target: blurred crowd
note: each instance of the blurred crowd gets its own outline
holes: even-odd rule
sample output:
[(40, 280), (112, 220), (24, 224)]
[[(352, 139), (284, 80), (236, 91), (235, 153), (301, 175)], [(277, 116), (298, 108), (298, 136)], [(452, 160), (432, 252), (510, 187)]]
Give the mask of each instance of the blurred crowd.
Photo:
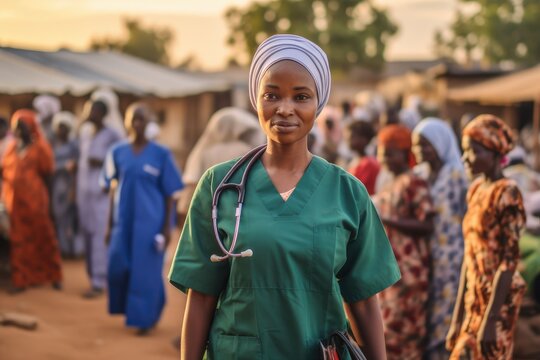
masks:
[[(162, 276), (163, 254), (170, 240), (170, 228), (175, 224), (181, 228), (197, 183), (207, 169), (216, 164), (242, 155), (266, 140), (253, 113), (237, 108), (224, 108), (214, 114), (189, 156), (181, 175), (169, 150), (154, 141), (159, 135), (159, 128), (150, 109), (143, 104), (133, 104), (122, 117), (115, 92), (103, 89), (92, 94), (80, 119), (70, 112), (62, 110), (60, 100), (50, 95), (36, 96), (32, 109), (19, 109), (9, 119), (0, 118), (0, 149), (2, 176), (2, 202), (0, 206), (0, 225), (4, 243), (9, 244), (12, 293), (19, 293), (32, 286), (50, 283), (57, 291), (62, 288), (61, 258), (85, 257), (90, 287), (82, 296), (90, 299), (109, 293), (109, 312), (125, 314), (127, 326), (137, 327), (142, 335), (157, 323), (165, 301)], [(377, 93), (361, 93), (352, 101), (324, 109), (310, 135), (309, 146), (312, 153), (345, 168), (363, 183), (376, 206), (387, 232), (402, 273), (401, 281), (380, 294), (389, 358), (447, 358), (444, 342), (467, 342), (465, 333), (452, 333), (457, 317), (453, 311), (464, 295), (466, 311), (480, 313), (488, 304), (478, 304), (459, 291), (463, 276), (470, 282), (493, 276), (496, 270), (488, 266), (498, 261), (485, 261), (485, 267), (461, 269), (466, 251), (485, 251), (486, 260), (492, 258), (499, 245), (478, 249), (465, 249), (464, 237), (469, 227), (479, 226), (473, 219), (464, 219), (467, 209), (484, 190), (467, 172), (476, 173), (472, 167), (481, 165), (465, 151), (470, 145), (462, 146), (462, 132), (477, 135), (478, 117), (467, 115), (456, 125), (424, 112), (421, 101), (414, 97), (397, 106), (390, 106)], [(540, 303), (540, 175), (533, 169), (530, 133), (510, 133), (512, 149), (490, 147), (489, 133), (484, 147), (500, 156), (500, 164), (506, 178), (514, 182), (522, 195), (508, 199), (524, 207), (523, 227), (512, 227), (518, 232), (502, 234), (505, 238), (519, 237), (507, 258), (510, 264), (516, 263), (526, 282), (530, 296)], [(479, 326), (474, 315), (469, 314), (469, 327)], [(498, 205), (491, 197), (484, 210)], [(494, 123), (488, 118), (483, 119), (486, 129)], [(488, 291), (478, 284), (478, 294)], [(522, 220), (512, 217), (513, 225)]]

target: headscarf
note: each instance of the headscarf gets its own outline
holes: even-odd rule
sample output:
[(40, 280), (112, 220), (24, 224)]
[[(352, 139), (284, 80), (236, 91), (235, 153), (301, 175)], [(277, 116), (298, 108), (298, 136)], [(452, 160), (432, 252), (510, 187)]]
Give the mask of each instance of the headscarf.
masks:
[(71, 132), (75, 126), (76, 122), (76, 118), (75, 118), (74, 114), (68, 111), (62, 111), (57, 113), (53, 116), (52, 123), (52, 127), (55, 132), (57, 131), (59, 126), (63, 125), (69, 128)]
[(412, 145), (411, 138), (411, 132), (406, 126), (399, 124), (391, 124), (386, 126), (381, 129), (378, 135), (378, 144), (386, 147), (389, 145), (393, 145), (398, 148), (404, 150), (411, 150)]
[(115, 130), (123, 137), (125, 137), (126, 133), (123, 122), (122, 116), (119, 110), (118, 100), (118, 96), (111, 90), (107, 88), (101, 88), (94, 91), (90, 96), (90, 100), (95, 101), (103, 101), (107, 106), (107, 113), (103, 120), (103, 122), (106, 126)]
[(37, 140), (41, 139), (41, 133), (37, 121), (37, 115), (34, 111), (27, 109), (19, 109), (12, 115), (11, 122), (12, 129), (15, 130), (19, 122), (23, 122), (27, 126), (30, 133), (33, 139)]
[(408, 151), (408, 163), (411, 168), (416, 164), (414, 157), (411, 150), (412, 146), (411, 135), (411, 131), (405, 126), (401, 124), (392, 124), (384, 126), (380, 131), (377, 138), (378, 144), (382, 146), (387, 147), (391, 145), (400, 149)]
[(317, 116), (321, 113), (329, 98), (331, 83), (331, 75), (327, 57), (323, 50), (316, 44), (300, 36), (288, 34), (278, 34), (270, 37), (260, 44), (253, 57), (249, 73), (249, 95), (252, 106), (256, 109), (260, 82), (268, 69), (274, 64), (283, 60), (291, 60), (296, 62), (303, 66), (310, 74), (314, 80), (316, 86), (318, 103), (317, 108)]
[(515, 145), (515, 139), (511, 129), (499, 118), (490, 114), (482, 114), (475, 118), (465, 126), (462, 133), (463, 137), (467, 136), (479, 143), (488, 149), (505, 156)]
[[(226, 107), (213, 114), (208, 123), (203, 133), (188, 157), (183, 176), (184, 183), (196, 183), (207, 169), (201, 164), (206, 152), (216, 144), (230, 144), (230, 153), (234, 152), (233, 149), (234, 143), (244, 143), (249, 149), (264, 143), (265, 137), (255, 116), (244, 109), (232, 107)], [(242, 152), (232, 157), (244, 155), (246, 146), (242, 146)]]
[(445, 165), (449, 165), (457, 169), (463, 169), (463, 165), (461, 161), (461, 155), (457, 140), (453, 130), (448, 123), (438, 118), (432, 117), (428, 117), (423, 120), (417, 125), (413, 131), (413, 134), (417, 134), (426, 138), (435, 149), (439, 158), (443, 163)]
[(42, 120), (53, 116), (61, 110), (61, 105), (60, 101), (57, 97), (50, 95), (39, 95), (34, 98), (32, 104), (34, 108), (37, 112), (37, 121), (42, 122)]

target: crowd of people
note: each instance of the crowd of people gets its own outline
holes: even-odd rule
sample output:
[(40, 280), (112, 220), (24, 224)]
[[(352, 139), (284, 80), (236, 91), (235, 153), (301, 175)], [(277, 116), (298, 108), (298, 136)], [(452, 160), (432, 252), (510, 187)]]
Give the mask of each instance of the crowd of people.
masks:
[(3, 130), (2, 183), (2, 196), (3, 212), (2, 233), (9, 241), (11, 284), (9, 292), (16, 295), (32, 286), (50, 284), (57, 290), (62, 290), (62, 274), (61, 257), (71, 258), (84, 256), (90, 288), (81, 295), (88, 300), (107, 294), (110, 314), (125, 314), (127, 326), (138, 328), (139, 334), (146, 334), (157, 322), (165, 303), (164, 283), (162, 276), (164, 257), (171, 235), (173, 200), (183, 187), (181, 176), (170, 151), (165, 147), (154, 142), (150, 126), (154, 121), (152, 111), (143, 104), (135, 103), (128, 108), (123, 122), (118, 109), (116, 95), (107, 89), (94, 92), (88, 102), (80, 124), (73, 113), (61, 110), (59, 99), (49, 95), (38, 95), (33, 102), (33, 109), (23, 109), (15, 111), (9, 124), (5, 119), (0, 124)]
[[(192, 151), (181, 176), (170, 151), (154, 141), (150, 129), (156, 126), (151, 109), (141, 103), (131, 104), (122, 120), (114, 92), (99, 89), (90, 97), (81, 122), (70, 112), (62, 111), (58, 98), (47, 95), (36, 96), (33, 109), (16, 110), (9, 121), (0, 118), (1, 185), (0, 228), (10, 244), (11, 293), (19, 293), (31, 286), (49, 284), (56, 290), (62, 290), (61, 257), (85, 257), (90, 287), (82, 296), (91, 299), (107, 294), (110, 314), (125, 314), (126, 324), (144, 335), (157, 324), (166, 300), (162, 275), (165, 250), (171, 241), (171, 219), (176, 209), (182, 234), (169, 277), (172, 284), (188, 294), (181, 344), (183, 357), (199, 359), (206, 350), (210, 358), (231, 359), (242, 353), (243, 358), (316, 358), (318, 341), (336, 330), (350, 330), (370, 359), (511, 359), (516, 320), (527, 284), (518, 271), (520, 256), (518, 242), (524, 230), (536, 237), (540, 232), (540, 176), (530, 167), (526, 145), (503, 120), (487, 114), (469, 118), (458, 131), (442, 118), (423, 117), (420, 103), (415, 100), (407, 107), (388, 106), (378, 96), (361, 97), (338, 108), (327, 105), (331, 79), (325, 53), (309, 40), (289, 35), (278, 35), (260, 44), (250, 69), (249, 97), (257, 115), (238, 108), (224, 108), (215, 113)], [(263, 143), (267, 147), (254, 160), (246, 181), (242, 219), (236, 206), (237, 196), (226, 192), (217, 204), (214, 194), (239, 157)], [(243, 164), (229, 181), (240, 183)], [(540, 280), (526, 277), (531, 293)]]

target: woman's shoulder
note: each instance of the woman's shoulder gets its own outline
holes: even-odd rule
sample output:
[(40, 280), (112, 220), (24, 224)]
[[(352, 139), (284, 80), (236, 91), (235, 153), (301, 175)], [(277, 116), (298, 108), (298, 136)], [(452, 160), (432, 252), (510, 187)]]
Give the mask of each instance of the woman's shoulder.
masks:
[(515, 180), (507, 178), (503, 178), (495, 182), (494, 189), (497, 201), (500, 207), (516, 206), (523, 207), (523, 202), (522, 195), (518, 185)]
[(346, 170), (339, 166), (329, 162), (321, 157), (314, 155), (313, 157), (313, 161), (317, 161), (321, 166), (327, 167), (325, 174), (325, 176), (336, 189), (345, 190), (351, 191), (359, 196), (370, 197), (363, 183), (352, 174)]

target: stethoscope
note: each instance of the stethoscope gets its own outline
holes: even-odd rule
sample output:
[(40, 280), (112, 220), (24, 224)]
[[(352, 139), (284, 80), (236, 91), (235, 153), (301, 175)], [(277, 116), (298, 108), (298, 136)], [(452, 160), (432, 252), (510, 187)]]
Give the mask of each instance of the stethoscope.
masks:
[[(215, 239), (224, 255), (220, 256), (213, 253), (209, 259), (213, 262), (223, 261), (229, 258), (240, 257), (251, 257), (253, 253), (252, 249), (247, 249), (238, 253), (234, 252), (238, 235), (243, 203), (244, 201), (247, 177), (252, 167), (258, 159), (262, 156), (266, 149), (266, 144), (257, 147), (251, 150), (240, 159), (236, 163), (227, 173), (218, 186), (213, 194), (212, 207), (212, 220)], [(236, 190), (238, 194), (237, 206), (235, 213), (235, 228), (232, 241), (229, 250), (225, 247), (218, 231), (218, 203), (222, 192), (229, 189)], [(247, 162), (247, 164), (239, 184), (228, 182), (240, 167)]]

